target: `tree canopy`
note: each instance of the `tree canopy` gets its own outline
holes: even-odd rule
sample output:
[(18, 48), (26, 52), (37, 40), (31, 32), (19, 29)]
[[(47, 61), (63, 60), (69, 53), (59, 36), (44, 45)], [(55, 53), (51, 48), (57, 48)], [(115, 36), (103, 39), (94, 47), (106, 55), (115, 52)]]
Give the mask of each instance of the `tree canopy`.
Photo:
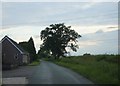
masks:
[(52, 24), (48, 27), (45, 28), (45, 30), (42, 30), (40, 35), (41, 39), (42, 41), (43, 39), (43, 43), (40, 48), (42, 50), (43, 50), (47, 51), (56, 58), (59, 58), (60, 56), (64, 56), (65, 53), (67, 53), (66, 47), (70, 47), (72, 50), (76, 52), (78, 47), (77, 42), (77, 38), (79, 38), (82, 36), (80, 35), (75, 31), (71, 29), (70, 30), (71, 26), (65, 26), (65, 25), (64, 23), (60, 23), (58, 24)]
[(33, 38), (31, 37), (28, 42), (20, 42), (19, 44), (22, 48), (28, 52), (29, 52), (30, 56), (30, 62), (31, 62), (37, 59), (36, 54), (36, 52), (34, 44)]

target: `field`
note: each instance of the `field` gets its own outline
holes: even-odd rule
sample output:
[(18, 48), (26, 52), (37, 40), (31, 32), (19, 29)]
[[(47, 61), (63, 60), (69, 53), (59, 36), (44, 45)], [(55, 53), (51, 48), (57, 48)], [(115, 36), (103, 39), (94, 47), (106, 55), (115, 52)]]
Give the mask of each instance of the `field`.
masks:
[(66, 67), (75, 71), (84, 76), (92, 81), (97, 84), (118, 84), (119, 80), (118, 79), (118, 57), (119, 59), (118, 55), (94, 55), (96, 56), (92, 55), (87, 55), (89, 56), (75, 56), (62, 58), (59, 60), (54, 60), (53, 62), (59, 65)]

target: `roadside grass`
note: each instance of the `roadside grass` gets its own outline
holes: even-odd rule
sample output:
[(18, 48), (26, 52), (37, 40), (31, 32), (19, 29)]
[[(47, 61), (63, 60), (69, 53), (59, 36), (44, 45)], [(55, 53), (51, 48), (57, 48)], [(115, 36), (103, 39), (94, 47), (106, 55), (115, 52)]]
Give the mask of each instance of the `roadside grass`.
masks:
[(118, 56), (116, 55), (98, 55), (94, 56), (76, 56), (63, 58), (59, 60), (54, 60), (53, 62), (57, 64), (71, 69), (84, 76), (95, 83), (96, 84), (117, 84), (119, 83), (118, 74)]
[(38, 60), (34, 61), (31, 63), (27, 65), (29, 66), (36, 66), (40, 64), (40, 61)]

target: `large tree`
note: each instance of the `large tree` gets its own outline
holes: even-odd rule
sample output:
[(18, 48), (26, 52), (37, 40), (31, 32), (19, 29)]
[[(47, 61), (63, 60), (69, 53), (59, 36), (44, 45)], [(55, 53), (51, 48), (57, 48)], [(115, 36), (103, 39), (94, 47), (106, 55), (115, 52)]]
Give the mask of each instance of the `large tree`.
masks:
[(70, 30), (71, 26), (65, 26), (65, 25), (64, 23), (60, 23), (58, 24), (51, 24), (50, 26), (45, 28), (45, 30), (42, 30), (40, 35), (41, 39), (42, 41), (43, 39), (43, 43), (40, 48), (43, 50), (47, 51), (51, 54), (56, 58), (59, 58), (60, 56), (64, 56), (65, 53), (67, 53), (66, 47), (70, 47), (73, 51), (77, 51), (78, 45), (76, 44), (77, 42), (77, 38), (81, 37), (81, 35), (80, 35), (75, 31), (71, 29)]

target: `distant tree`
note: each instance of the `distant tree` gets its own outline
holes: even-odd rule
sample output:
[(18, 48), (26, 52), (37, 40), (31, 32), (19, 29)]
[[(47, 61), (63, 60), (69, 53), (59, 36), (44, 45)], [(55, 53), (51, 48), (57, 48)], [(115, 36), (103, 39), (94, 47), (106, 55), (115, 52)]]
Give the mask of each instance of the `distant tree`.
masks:
[(28, 52), (29, 52), (30, 56), (30, 62), (31, 62), (37, 59), (36, 51), (35, 48), (33, 38), (31, 37), (28, 42), (20, 42), (19, 44), (22, 48)]
[(45, 58), (50, 57), (50, 56), (49, 52), (45, 51), (44, 51), (40, 49), (39, 51), (38, 49), (38, 54), (37, 54), (39, 58)]
[(28, 47), (28, 42), (19, 42), (19, 44), (24, 50), (28, 52), (29, 50), (28, 51), (29, 45)]
[(90, 56), (92, 54), (88, 53), (84, 53), (86, 54), (83, 54), (83, 56)]
[(32, 58), (30, 59), (33, 61), (37, 59), (36, 55), (36, 51), (35, 48), (33, 38), (31, 37), (28, 42), (29, 48), (29, 53), (30, 53)]
[(70, 47), (72, 50), (76, 52), (77, 50), (77, 48), (79, 48), (77, 44), (76, 45), (77, 41), (77, 37), (78, 38), (82, 36), (80, 35), (76, 32), (74, 30), (70, 29), (72, 27), (70, 26), (65, 26), (64, 23), (60, 23), (58, 24), (51, 24), (50, 26), (45, 28), (45, 30), (42, 30), (40, 35), (41, 39), (42, 41), (43, 39), (43, 43), (40, 48), (41, 49), (42, 49), (49, 52), (51, 54), (56, 58), (59, 58), (60, 56), (64, 56), (65, 53), (67, 53), (66, 47)]

